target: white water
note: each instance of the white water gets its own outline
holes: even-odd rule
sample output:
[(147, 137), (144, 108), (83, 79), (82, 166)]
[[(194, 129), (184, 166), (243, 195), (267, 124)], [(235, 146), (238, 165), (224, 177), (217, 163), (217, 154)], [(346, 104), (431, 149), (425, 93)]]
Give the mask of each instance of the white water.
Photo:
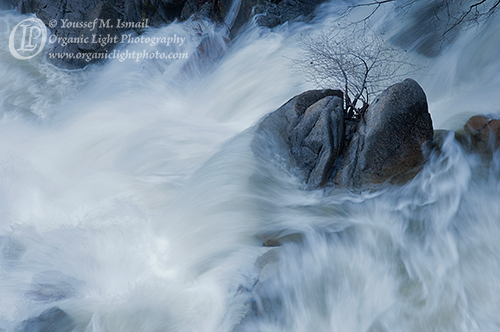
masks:
[[(253, 123), (310, 86), (300, 84), (304, 78), (291, 69), (288, 58), (297, 54), (296, 35), (321, 25), (294, 24), (271, 31), (252, 27), (229, 47), (224, 45), (221, 32), (207, 24), (205, 42), (222, 55), (216, 61), (196, 57), (196, 46), (202, 41), (188, 26), (174, 25), (146, 33), (153, 35), (185, 35), (191, 60), (168, 63), (162, 60), (113, 62), (79, 71), (66, 71), (55, 68), (42, 57), (20, 62), (10, 55), (7, 44), (9, 30), (24, 18), (11, 12), (1, 12), (0, 44), (0, 233), (0, 327), (10, 331), (23, 321), (55, 306), (67, 312), (77, 324), (76, 331), (94, 332), (141, 331), (373, 331), (498, 331), (500, 327), (500, 208), (499, 155), (495, 155), (491, 168), (482, 166), (477, 156), (465, 154), (451, 136), (416, 179), (402, 187), (387, 188), (376, 193), (306, 192), (286, 170), (258, 162), (252, 154)], [(435, 128), (458, 129), (471, 114), (500, 112), (498, 93), (500, 86), (500, 25), (498, 21), (463, 34), (440, 58), (428, 60), (426, 72), (416, 78), (426, 91)], [(271, 249), (262, 246), (261, 234), (303, 234), (303, 241)]]

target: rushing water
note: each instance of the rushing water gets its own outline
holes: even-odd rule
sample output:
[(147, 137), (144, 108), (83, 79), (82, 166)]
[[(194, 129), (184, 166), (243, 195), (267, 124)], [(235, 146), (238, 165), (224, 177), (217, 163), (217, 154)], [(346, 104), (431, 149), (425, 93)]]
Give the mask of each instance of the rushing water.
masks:
[[(182, 331), (294, 331), (392, 331), (500, 331), (500, 155), (494, 154), (492, 162), (485, 165), (477, 155), (466, 153), (450, 135), (445, 139), (441, 153), (435, 152), (422, 172), (410, 184), (364, 193), (306, 191), (284, 166), (263, 164), (254, 157), (251, 147), (255, 122), (295, 95), (311, 87), (289, 64), (298, 51), (297, 35), (321, 27), (322, 19), (310, 25), (296, 23), (270, 30), (252, 26), (228, 47), (223, 31), (203, 21), (201, 35), (188, 25), (176, 24), (146, 33), (152, 36), (180, 35), (188, 39), (182, 50), (191, 54), (190, 60), (113, 61), (76, 72), (57, 69), (40, 56), (24, 62), (13, 58), (8, 51), (9, 31), (25, 17), (11, 12), (0, 12), (0, 113), (0, 329), (13, 330), (23, 321), (53, 307), (61, 308), (75, 321), (75, 331), (95, 332)], [(458, 129), (471, 114), (500, 114), (500, 65), (500, 23), (492, 21), (464, 32), (436, 59), (415, 58), (426, 63), (425, 72), (415, 77), (426, 91), (435, 128)], [(277, 248), (262, 247), (262, 237), (291, 235), (297, 239)], [(197, 51), (198, 44), (204, 43), (204, 55)], [(333, 4), (322, 9), (333, 10)]]

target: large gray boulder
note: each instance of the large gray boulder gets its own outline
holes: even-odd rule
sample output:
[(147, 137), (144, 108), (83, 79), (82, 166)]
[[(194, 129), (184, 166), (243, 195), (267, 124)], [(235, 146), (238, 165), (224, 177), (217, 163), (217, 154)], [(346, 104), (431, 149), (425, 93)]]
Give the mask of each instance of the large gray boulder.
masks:
[[(259, 157), (264, 157), (259, 151), (259, 139), (264, 137), (263, 141), (275, 139), (291, 157), (293, 166), (297, 167), (309, 189), (316, 189), (325, 185), (335, 167), (335, 162), (340, 154), (343, 146), (344, 128), (343, 94), (338, 90), (311, 90), (303, 93), (293, 98), (267, 117), (259, 124), (253, 146), (256, 153)], [(273, 157), (271, 152), (268, 158)]]
[(411, 178), (422, 163), (424, 159), (422, 147), (425, 142), (433, 140), (433, 131), (432, 122), (428, 109), (426, 97), (424, 92), (417, 82), (411, 79), (407, 79), (402, 82), (394, 85), (385, 90), (368, 109), (358, 128), (347, 150), (343, 161), (335, 178), (336, 187), (353, 188), (359, 188), (366, 185), (383, 183), (388, 180), (392, 182), (403, 182)]

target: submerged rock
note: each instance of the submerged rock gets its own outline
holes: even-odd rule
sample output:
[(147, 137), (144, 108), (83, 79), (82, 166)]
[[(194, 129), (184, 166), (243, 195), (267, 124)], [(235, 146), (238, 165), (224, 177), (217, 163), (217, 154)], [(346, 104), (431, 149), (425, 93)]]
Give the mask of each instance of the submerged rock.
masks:
[(24, 321), (17, 327), (16, 332), (69, 332), (73, 331), (76, 325), (71, 317), (65, 312), (57, 307), (53, 307), (43, 312), (38, 316)]
[(290, 233), (292, 234), (283, 235), (279, 235), (279, 234), (272, 236), (266, 237), (265, 241), (263, 242), (263, 246), (266, 247), (277, 247), (281, 246), (286, 243), (299, 243), (303, 241), (304, 237), (302, 233)]
[(26, 248), (24, 244), (14, 238), (6, 236), (0, 236), (0, 249), (1, 257), (9, 261), (17, 260), (21, 258), (24, 254), (26, 250)]
[(78, 288), (82, 286), (83, 282), (71, 277), (65, 275), (58, 271), (49, 270), (34, 275), (30, 289), (25, 294), (26, 297), (35, 301), (46, 302), (50, 302), (62, 300), (68, 298), (74, 297), (78, 295)]
[[(344, 128), (343, 96), (340, 90), (312, 90), (303, 93), (291, 99), (277, 110), (266, 117), (259, 125), (257, 131), (257, 138), (264, 136), (277, 138), (278, 142), (287, 148), (295, 165), (300, 171), (309, 189), (314, 189), (325, 185), (330, 176), (337, 158), (341, 152), (343, 144)], [(259, 153), (254, 147), (254, 152)]]
[(432, 121), (428, 109), (425, 93), (416, 81), (408, 79), (402, 82), (394, 85), (385, 90), (368, 109), (358, 128), (349, 146), (344, 159), (335, 178), (335, 184), (340, 187), (349, 188), (359, 188), (365, 185), (377, 184), (390, 180), (394, 182), (406, 181), (413, 176), (417, 167), (422, 164), (424, 157), (421, 146), (428, 141), (432, 141), (433, 137)]

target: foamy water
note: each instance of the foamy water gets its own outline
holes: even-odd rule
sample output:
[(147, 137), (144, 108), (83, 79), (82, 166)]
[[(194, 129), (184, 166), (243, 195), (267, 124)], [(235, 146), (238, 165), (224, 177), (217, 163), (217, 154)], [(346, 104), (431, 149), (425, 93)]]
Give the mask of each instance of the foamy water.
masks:
[[(224, 42), (224, 32), (206, 22), (202, 37), (186, 25), (178, 24), (145, 32), (153, 37), (175, 34), (187, 38), (182, 50), (191, 54), (190, 59), (168, 62), (160, 60), (111, 62), (77, 71), (56, 69), (43, 56), (19, 62), (8, 51), (9, 31), (25, 17), (9, 12), (1, 12), (0, 57), (0, 240), (0, 328), (13, 331), (20, 322), (53, 307), (61, 308), (75, 321), (75, 331), (217, 331), (372, 331), (498, 331), (500, 324), (500, 226), (499, 155), (495, 154), (491, 165), (484, 165), (478, 156), (466, 154), (450, 135), (420, 174), (409, 184), (365, 193), (306, 191), (283, 163), (264, 163), (255, 158), (251, 146), (257, 121), (295, 95), (311, 87), (300, 73), (293, 70), (290, 59), (297, 55), (299, 34), (320, 28), (325, 22), (286, 25), (272, 31), (252, 26), (229, 46)], [(426, 92), (435, 128), (457, 129), (474, 113), (499, 113), (499, 20), (463, 33), (438, 59), (414, 58), (428, 67), (416, 78)], [(262, 247), (262, 237), (300, 234), (300, 239), (278, 248)], [(214, 54), (197, 55), (198, 44), (207, 43)]]

